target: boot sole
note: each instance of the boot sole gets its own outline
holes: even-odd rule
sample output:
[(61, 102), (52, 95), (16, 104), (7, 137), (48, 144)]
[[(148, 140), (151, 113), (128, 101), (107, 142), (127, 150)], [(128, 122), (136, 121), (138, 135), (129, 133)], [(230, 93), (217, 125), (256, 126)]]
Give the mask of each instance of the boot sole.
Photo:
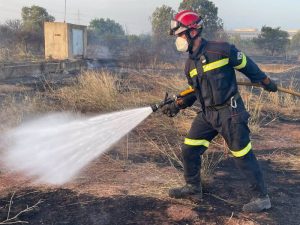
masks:
[(169, 197), (177, 199), (186, 199), (191, 201), (195, 203), (198, 203), (202, 201), (202, 195), (200, 194), (194, 194), (196, 195), (181, 196), (180, 197), (174, 196), (169, 196)]
[(188, 199), (193, 202), (196, 203), (200, 203), (202, 200), (202, 195), (192, 195), (191, 197), (190, 195)]

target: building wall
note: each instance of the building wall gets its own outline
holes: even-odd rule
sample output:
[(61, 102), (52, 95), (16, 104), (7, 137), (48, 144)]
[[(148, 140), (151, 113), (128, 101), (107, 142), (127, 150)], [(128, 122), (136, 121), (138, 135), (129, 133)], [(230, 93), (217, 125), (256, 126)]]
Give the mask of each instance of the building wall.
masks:
[[(55, 22), (45, 22), (44, 26), (45, 44), (45, 58), (48, 59), (63, 60), (67, 59), (84, 58), (86, 57), (87, 41), (87, 31), (86, 26), (71, 24)], [(73, 29), (82, 30), (83, 34), (83, 53), (79, 55), (75, 55), (73, 49)]]
[(49, 22), (45, 22), (44, 26), (45, 44), (45, 58), (48, 59), (52, 59), (63, 60), (68, 58), (68, 39), (67, 24), (65, 23), (60, 23), (54, 22), (56, 23)]

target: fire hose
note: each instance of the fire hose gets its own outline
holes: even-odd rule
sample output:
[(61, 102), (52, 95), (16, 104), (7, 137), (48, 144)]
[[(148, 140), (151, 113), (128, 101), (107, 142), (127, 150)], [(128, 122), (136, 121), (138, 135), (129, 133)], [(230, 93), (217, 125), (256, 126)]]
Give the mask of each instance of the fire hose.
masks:
[[(278, 88), (278, 91), (285, 93), (287, 93), (295, 96), (300, 97), (300, 93), (290, 89), (280, 87), (276, 87)], [(261, 87), (263, 86), (257, 83), (243, 82), (239, 81), (241, 82), (237, 82), (238, 85), (249, 86), (257, 87)]]
[[(163, 107), (163, 106), (171, 103), (176, 100), (176, 96), (170, 98), (168, 95), (168, 93), (166, 93), (163, 101), (157, 104), (151, 105), (153, 112), (155, 112), (159, 109)], [(278, 91), (285, 93), (290, 94), (294, 96), (300, 97), (300, 93), (293, 90), (281, 87), (277, 87), (278, 89)], [(254, 83), (238, 81), (237, 84), (240, 85), (244, 86), (259, 87), (263, 88), (263, 86), (262, 85), (258, 83)], [(190, 89), (188, 92), (190, 93), (194, 89)]]

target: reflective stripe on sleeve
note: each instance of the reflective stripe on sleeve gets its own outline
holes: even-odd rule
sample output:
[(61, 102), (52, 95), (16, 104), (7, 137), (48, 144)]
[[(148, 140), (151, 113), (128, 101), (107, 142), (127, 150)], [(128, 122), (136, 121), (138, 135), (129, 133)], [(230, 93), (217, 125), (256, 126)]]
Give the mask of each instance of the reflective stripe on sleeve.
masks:
[(228, 64), (229, 62), (229, 58), (225, 58), (220, 60), (204, 65), (203, 68), (204, 72), (210, 71), (224, 66)]
[(193, 139), (185, 138), (184, 144), (192, 146), (203, 146), (208, 147), (210, 143), (210, 142), (204, 139), (198, 140)]
[(242, 55), (243, 53), (242, 61), (240, 65), (233, 67), (238, 70), (241, 69), (242, 69), (246, 66), (247, 62), (247, 58), (245, 54), (243, 52)]
[(233, 156), (237, 157), (241, 157), (246, 155), (252, 148), (251, 142), (249, 142), (247, 146), (244, 148), (240, 150), (236, 151), (234, 151), (230, 150), (233, 155)]
[(191, 70), (189, 74), (191, 78), (192, 78), (198, 74), (197, 71), (196, 67), (195, 69)]

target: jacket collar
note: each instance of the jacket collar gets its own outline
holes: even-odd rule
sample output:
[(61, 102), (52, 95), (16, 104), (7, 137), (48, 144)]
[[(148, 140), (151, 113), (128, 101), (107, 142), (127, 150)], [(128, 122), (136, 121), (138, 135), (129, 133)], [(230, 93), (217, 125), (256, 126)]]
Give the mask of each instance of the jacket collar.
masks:
[(201, 40), (201, 43), (199, 47), (193, 52), (189, 54), (189, 58), (193, 60), (196, 60), (200, 58), (200, 57), (203, 53), (205, 49), (206, 44), (207, 46), (207, 42), (203, 37)]

